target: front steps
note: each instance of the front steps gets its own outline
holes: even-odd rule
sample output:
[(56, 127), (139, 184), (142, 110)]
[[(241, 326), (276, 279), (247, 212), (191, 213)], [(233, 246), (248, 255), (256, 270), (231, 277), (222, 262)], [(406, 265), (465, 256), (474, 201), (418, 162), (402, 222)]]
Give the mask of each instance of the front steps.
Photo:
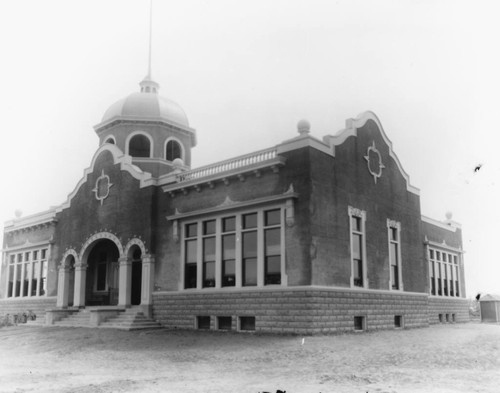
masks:
[(120, 310), (116, 316), (110, 316), (108, 317), (97, 325), (93, 324), (91, 320), (91, 312), (96, 310), (94, 309), (81, 309), (65, 318), (55, 322), (53, 326), (66, 327), (79, 327), (102, 328), (111, 328), (131, 331), (132, 330), (157, 329), (161, 328), (161, 324), (152, 319), (146, 317), (139, 309), (133, 307), (124, 310)]
[(146, 317), (142, 312), (135, 310), (132, 308), (121, 313), (117, 316), (109, 319), (100, 325), (99, 328), (112, 328), (126, 330), (133, 330), (156, 329), (161, 328), (161, 324), (154, 320)]

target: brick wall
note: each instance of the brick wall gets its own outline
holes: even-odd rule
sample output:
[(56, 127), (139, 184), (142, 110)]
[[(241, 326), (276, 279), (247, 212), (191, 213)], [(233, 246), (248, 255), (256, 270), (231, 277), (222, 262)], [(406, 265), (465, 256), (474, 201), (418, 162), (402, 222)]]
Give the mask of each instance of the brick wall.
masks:
[(56, 308), (56, 297), (40, 297), (42, 298), (20, 299), (4, 299), (0, 300), (0, 317), (1, 317), (7, 314), (13, 315), (24, 312), (31, 311), (35, 313), (37, 317), (45, 315), (45, 309)]
[[(453, 314), (455, 317), (455, 322), (469, 322), (470, 320), (468, 300), (460, 298), (449, 298), (429, 297), (429, 312), (428, 316), (430, 325), (443, 322), (447, 322), (446, 317), (448, 313), (448, 322), (453, 322)], [(442, 319), (440, 322), (439, 315), (442, 314)]]
[(211, 316), (211, 328), (214, 328), (215, 316), (231, 316), (235, 330), (238, 316), (255, 316), (255, 330), (259, 332), (309, 334), (350, 332), (354, 330), (354, 316), (364, 316), (368, 330), (389, 329), (394, 328), (394, 315), (402, 315), (404, 326), (409, 328), (428, 326), (428, 296), (418, 294), (393, 294), (388, 291), (365, 291), (342, 289), (302, 287), (296, 288), (279, 289), (201, 292), (158, 292), (153, 294), (153, 317), (168, 328), (195, 329), (196, 316)]

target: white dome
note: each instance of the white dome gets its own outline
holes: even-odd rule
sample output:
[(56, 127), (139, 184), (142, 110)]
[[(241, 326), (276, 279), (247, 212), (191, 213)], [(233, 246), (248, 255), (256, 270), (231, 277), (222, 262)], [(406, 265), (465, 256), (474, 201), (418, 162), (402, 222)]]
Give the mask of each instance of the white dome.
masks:
[(189, 123), (186, 115), (183, 109), (176, 103), (155, 93), (145, 92), (137, 92), (131, 94), (125, 98), (118, 101), (111, 105), (102, 118), (102, 123), (107, 122), (115, 118), (126, 119), (145, 119), (149, 120), (154, 119), (162, 119), (184, 126), (189, 127)]

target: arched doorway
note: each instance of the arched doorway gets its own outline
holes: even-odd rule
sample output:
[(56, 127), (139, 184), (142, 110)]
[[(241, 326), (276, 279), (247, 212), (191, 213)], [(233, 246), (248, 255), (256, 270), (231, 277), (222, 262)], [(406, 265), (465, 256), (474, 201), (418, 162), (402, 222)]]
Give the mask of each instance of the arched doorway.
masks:
[(88, 266), (85, 289), (85, 304), (89, 306), (118, 305), (119, 271), (119, 251), (115, 243), (108, 239), (101, 239), (96, 241), (88, 255), (87, 262)]
[(142, 254), (141, 249), (137, 246), (133, 246), (128, 253), (132, 255), (132, 271), (131, 294), (131, 305), (141, 305), (142, 283)]
[(75, 275), (75, 259), (73, 255), (68, 256), (68, 265), (69, 269), (68, 274), (69, 275), (68, 280), (69, 281), (68, 286), (68, 306), (73, 306), (74, 304), (74, 297)]

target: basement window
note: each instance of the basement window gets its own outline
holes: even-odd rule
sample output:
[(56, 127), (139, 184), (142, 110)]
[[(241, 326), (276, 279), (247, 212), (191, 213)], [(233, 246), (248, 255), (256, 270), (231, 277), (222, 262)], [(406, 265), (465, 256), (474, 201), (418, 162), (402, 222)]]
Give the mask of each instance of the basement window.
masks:
[(365, 318), (364, 316), (355, 316), (354, 319), (354, 330), (357, 331), (362, 331), (366, 329)]
[(239, 330), (242, 331), (255, 331), (255, 317), (239, 317)]
[(204, 330), (209, 330), (210, 328), (210, 316), (197, 316), (197, 329)]
[(229, 316), (219, 316), (221, 317), (217, 317), (217, 326), (218, 330), (231, 330), (232, 326), (232, 318)]
[(438, 317), (439, 315), (439, 322), (442, 323), (443, 323), (443, 314), (439, 314)]
[(397, 328), (402, 328), (403, 326), (403, 317), (400, 315), (395, 315), (394, 318), (394, 327)]

